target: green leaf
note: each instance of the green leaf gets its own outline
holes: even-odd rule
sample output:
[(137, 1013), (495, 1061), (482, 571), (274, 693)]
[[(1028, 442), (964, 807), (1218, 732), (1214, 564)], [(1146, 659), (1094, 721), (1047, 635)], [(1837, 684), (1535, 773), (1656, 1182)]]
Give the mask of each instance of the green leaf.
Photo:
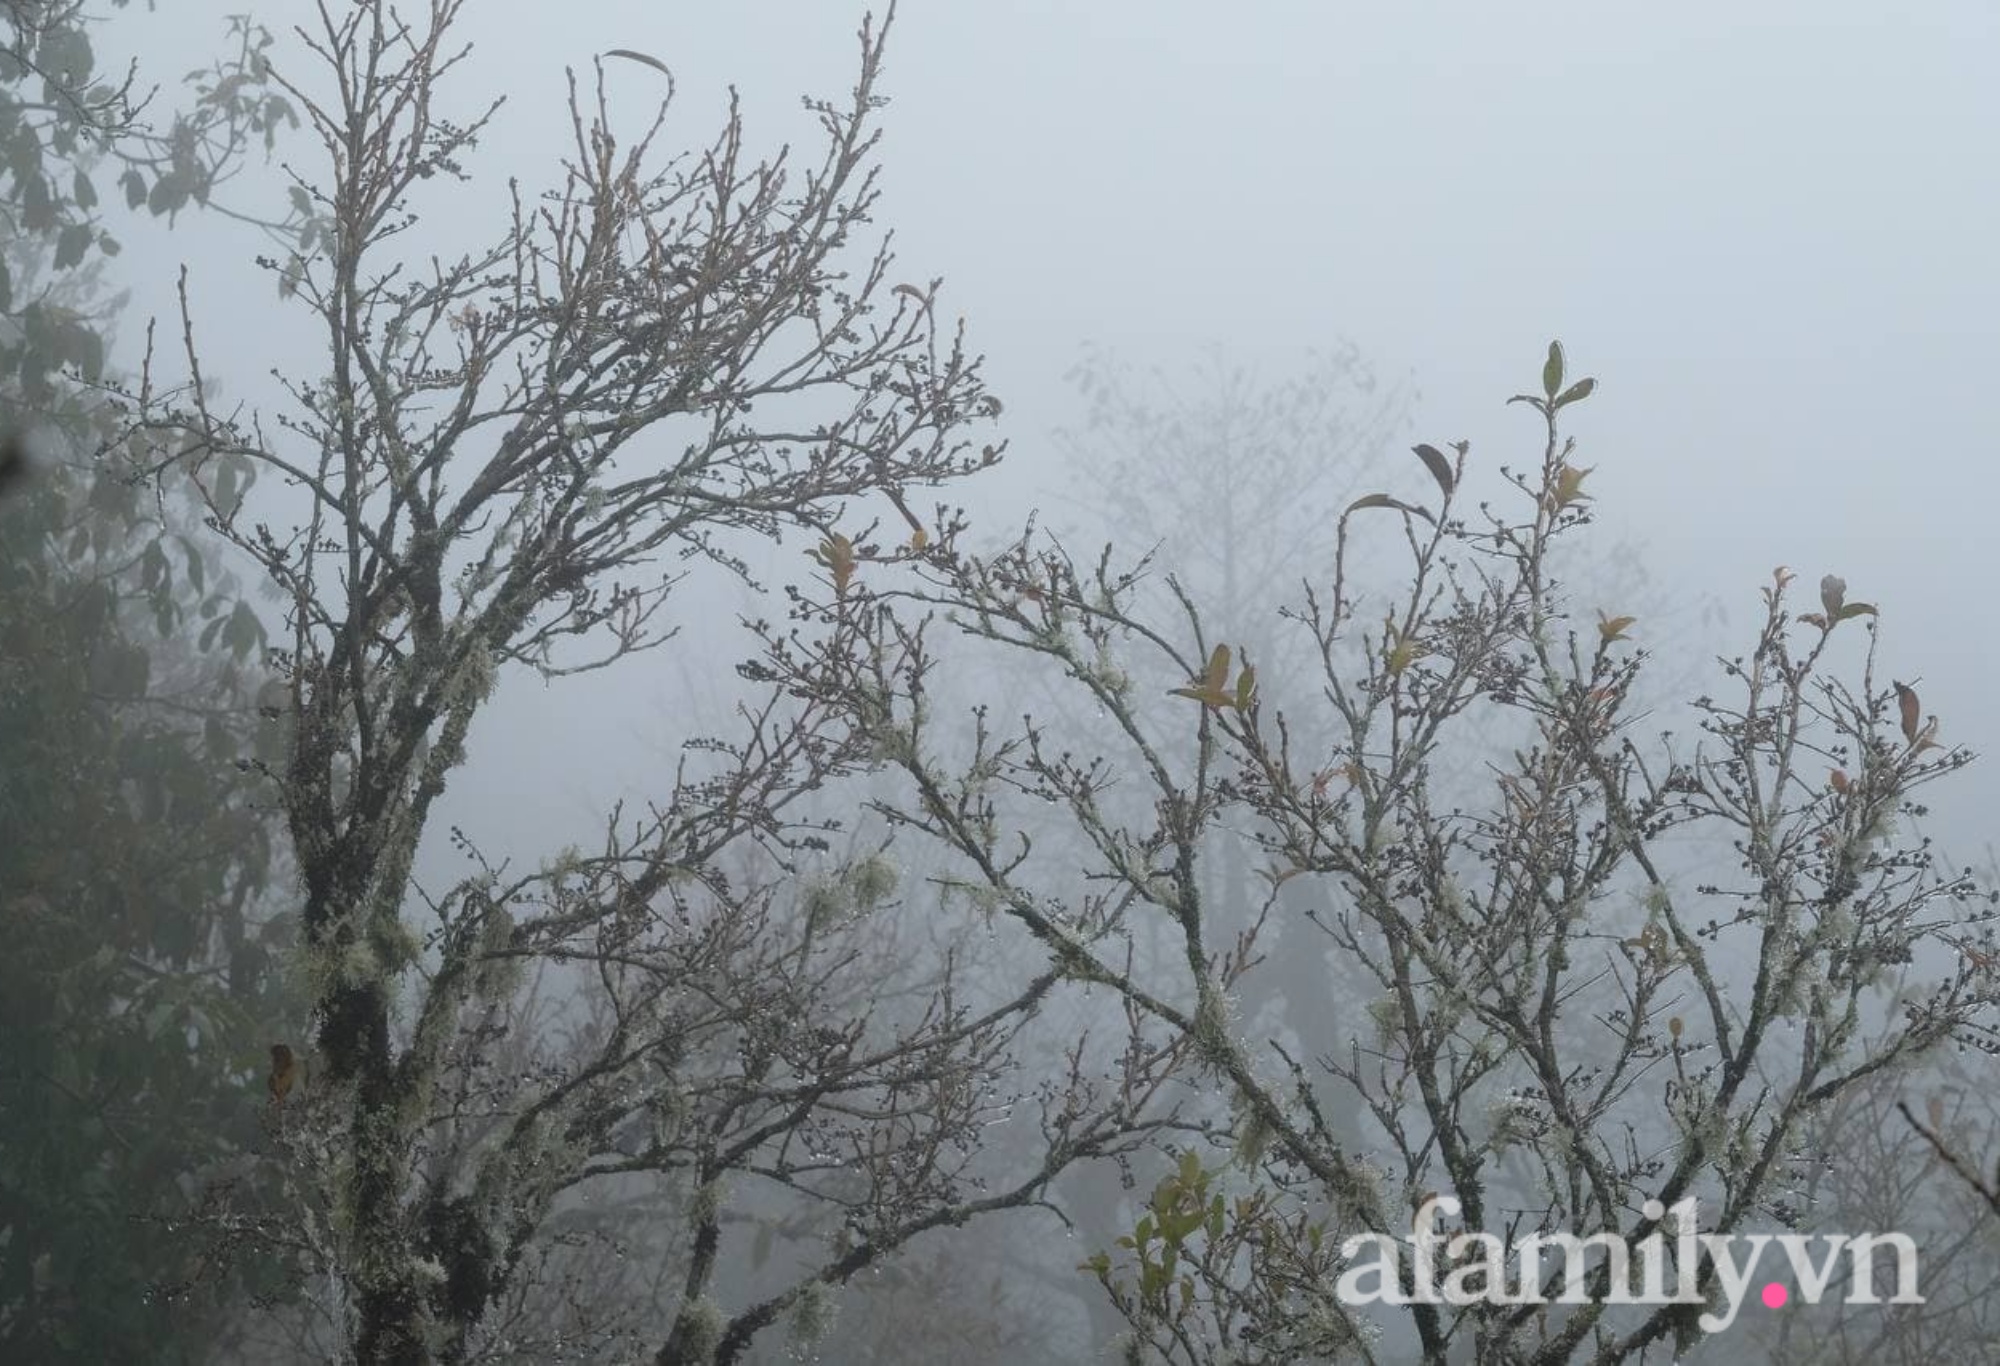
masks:
[(234, 610), (228, 618), (223, 634), (223, 642), (238, 660), (245, 658), (261, 641), (263, 634), (262, 627), (248, 603), (239, 600)]
[(72, 198), (79, 208), (87, 211), (95, 207), (98, 197), (93, 185), (85, 171), (78, 168), (73, 175)]
[(30, 233), (43, 233), (55, 228), (58, 220), (56, 205), (44, 176), (37, 172), (27, 177), (21, 186), (21, 222)]
[(608, 57), (617, 57), (643, 64), (655, 69), (671, 78), (671, 73), (668, 67), (658, 58), (646, 53), (629, 49), (618, 48), (609, 50), (603, 54)]
[(181, 540), (186, 560), (189, 581), (197, 594), (205, 593), (205, 581), (206, 567), (198, 544), (191, 537), (181, 536)]
[(1562, 344), (1558, 341), (1552, 341), (1549, 347), (1548, 356), (1543, 369), (1543, 385), (1545, 394), (1549, 400), (1553, 401), (1563, 386), (1565, 367), (1565, 360)]
[(1448, 498), (1453, 490), (1453, 472), (1450, 462), (1436, 447), (1426, 444), (1418, 444), (1412, 448), (1426, 466), (1439, 485), (1444, 496)]
[(148, 190), (144, 176), (135, 168), (127, 171), (120, 179), (119, 183), (124, 192), (128, 209), (135, 209), (148, 202)]
[(1343, 513), (1343, 517), (1355, 511), (1370, 508), (1385, 508), (1419, 516), (1435, 525), (1435, 517), (1424, 507), (1404, 502), (1385, 494), (1375, 493), (1362, 496), (1351, 503)]
[(185, 206), (188, 196), (188, 188), (183, 177), (172, 172), (155, 182), (147, 196), (146, 201), (149, 212), (155, 216), (171, 215)]
[(1570, 387), (1554, 400), (1553, 406), (1557, 409), (1589, 397), (1594, 391), (1596, 380), (1591, 377), (1586, 377)]

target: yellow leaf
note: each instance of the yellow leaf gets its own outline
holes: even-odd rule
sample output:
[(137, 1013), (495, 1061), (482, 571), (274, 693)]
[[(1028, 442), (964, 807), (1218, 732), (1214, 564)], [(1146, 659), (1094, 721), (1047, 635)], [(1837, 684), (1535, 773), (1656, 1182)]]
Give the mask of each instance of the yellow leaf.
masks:
[(921, 552), (926, 548), (929, 542), (928, 532), (923, 527), (918, 527), (914, 531), (909, 543), (910, 549), (914, 552)]
[(1239, 711), (1248, 711), (1255, 699), (1256, 685), (1255, 668), (1246, 665), (1237, 679), (1234, 703), (1235, 708)]
[(1202, 682), (1210, 689), (1220, 691), (1226, 683), (1230, 671), (1231, 655), (1230, 647), (1225, 644), (1217, 644), (1211, 653)]
[(829, 533), (811, 553), (816, 560), (829, 569), (837, 597), (844, 597), (853, 577), (857, 563), (855, 548), (849, 538), (839, 533)]
[(1230, 647), (1218, 644), (1212, 651), (1204, 673), (1201, 677), (1191, 680), (1187, 686), (1170, 690), (1170, 695), (1188, 697), (1212, 708), (1219, 709), (1236, 705), (1236, 696), (1227, 689), (1231, 656)]
[(1594, 467), (1564, 466), (1558, 475), (1554, 498), (1555, 508), (1560, 509), (1578, 501), (1589, 501), (1589, 496), (1581, 492), (1581, 485)]
[(1422, 653), (1413, 640), (1396, 632), (1392, 624), (1385, 634), (1386, 646), (1384, 654), (1385, 668), (1390, 677), (1399, 677)]
[(1603, 641), (1609, 643), (1626, 638), (1626, 630), (1637, 621), (1633, 616), (1606, 617), (1600, 610), (1598, 627)]

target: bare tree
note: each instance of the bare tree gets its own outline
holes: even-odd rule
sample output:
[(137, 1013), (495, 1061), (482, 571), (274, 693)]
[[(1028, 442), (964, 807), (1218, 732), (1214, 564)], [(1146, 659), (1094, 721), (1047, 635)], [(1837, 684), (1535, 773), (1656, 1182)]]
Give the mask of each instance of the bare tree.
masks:
[[(652, 805), (609, 812), (599, 848), (554, 850), (530, 873), (455, 831), (471, 872), (444, 889), (417, 887), (411, 872), (478, 713), (504, 674), (602, 669), (666, 642), (674, 587), (702, 566), (746, 576), (744, 547), (803, 530), (836, 599), (875, 564), (952, 553), (957, 514), (916, 515), (917, 493), (993, 464), (1000, 451), (971, 434), (999, 411), (961, 334), (940, 323), (937, 285), (897, 282), (886, 246), (857, 254), (877, 203), (874, 124), (886, 22), (861, 27), (859, 80), (846, 100), (809, 102), (824, 141), (815, 161), (750, 156), (736, 111), (704, 151), (659, 161), (654, 126), (627, 147), (610, 127), (602, 60), (589, 96), (571, 80), (574, 151), (554, 189), (515, 205), (492, 239), (451, 259), (400, 255), (402, 235), (450, 196), (498, 104), (466, 121), (446, 115), (441, 86), (468, 53), (451, 41), (459, 0), (436, 0), (411, 22), (380, 0), (322, 8), (303, 41), (320, 74), (273, 68), (323, 148), (324, 180), (300, 177), (294, 196), (314, 225), (299, 253), (264, 263), (324, 338), (327, 371), (287, 384), (292, 405), (273, 426), (211, 409), (190, 323), (179, 389), (149, 370), (129, 400), (133, 429), (200, 484), (214, 525), (280, 590), (287, 611), (270, 712), (286, 730), (283, 760), (269, 766), (296, 851), (314, 1040), (273, 1045), (268, 1124), (293, 1207), (238, 1221), (283, 1243), (317, 1316), (296, 1324), (309, 1353), (372, 1362), (504, 1360), (649, 1346), (660, 1363), (734, 1361), (781, 1315), (811, 1317), (826, 1292), (924, 1232), (1037, 1202), (1067, 1163), (1128, 1144), (1173, 1112), (1154, 1100), (1184, 1049), (1134, 1043), (1111, 1073), (1011, 1078), (1010, 1049), (1059, 980), (1052, 970), (968, 983), (950, 943), (890, 989), (869, 919), (900, 897), (896, 868), (875, 851), (817, 872), (842, 825), (812, 795), (876, 756), (873, 735), (815, 697), (752, 669), (733, 735), (699, 742)], [(587, 1282), (620, 1238), (648, 1254), (669, 1304), (611, 1306)], [(753, 1294), (723, 1278), (730, 1238), (807, 1227)], [(243, 460), (297, 489), (307, 509), (289, 530), (252, 517), (239, 492)], [(1018, 1104), (1040, 1116), (1035, 1152), (1005, 1168), (983, 1155), (978, 1134)], [(841, 660), (861, 645), (866, 622), (851, 615), (812, 647)], [(604, 1201), (674, 1220), (639, 1233), (600, 1218)], [(870, 542), (869, 509), (896, 513), (896, 547)], [(619, 74), (661, 81), (659, 62), (621, 50)]]
[[(1518, 396), (1546, 425), (1539, 462), (1499, 473), (1499, 498), (1467, 505), (1481, 472), (1467, 445), (1418, 448), (1435, 500), (1384, 491), (1356, 498), (1336, 523), (1324, 568), (1290, 616), (1313, 648), (1319, 717), (1264, 706), (1257, 661), (1210, 636), (1187, 597), (1176, 630), (1130, 610), (1137, 576), (1028, 538), (997, 557), (937, 556), (873, 590), (864, 642), (842, 671), (795, 672), (796, 685), (845, 708), (907, 775), (894, 819), (957, 856), (964, 887), (1042, 942), (1052, 968), (1188, 1041), (1195, 1064), (1234, 1115), (1228, 1162), (1186, 1141), (1130, 1234), (1088, 1261), (1146, 1349), (1172, 1361), (1267, 1361), (1402, 1355), (1481, 1362), (1666, 1360), (1713, 1332), (1714, 1261), (1685, 1258), (1693, 1298), (1617, 1303), (1613, 1257), (1581, 1270), (1587, 1295), (1560, 1305), (1571, 1263), (1497, 1265), (1510, 1240), (1609, 1236), (1624, 1256), (1680, 1258), (1672, 1239), (1689, 1216), (1717, 1235), (1783, 1224), (1797, 1193), (1809, 1121), (1856, 1088), (1977, 1027), (1995, 999), (1991, 900), (1908, 832), (1918, 790), (1970, 760), (1940, 743), (1913, 687), (1878, 674), (1876, 612), (1828, 574), (1813, 610), (1798, 613), (1779, 569), (1750, 654), (1720, 662), (1732, 699), (1697, 698), (1701, 744), (1643, 743), (1627, 703), (1650, 656), (1616, 607), (1579, 622), (1549, 581), (1551, 549), (1589, 520), (1592, 488), (1558, 419), (1592, 392), (1552, 346), (1541, 393)], [(938, 613), (1002, 655), (1043, 660), (1105, 713), (1097, 748), (1049, 744), (1036, 722), (982, 737), (971, 763), (943, 759), (924, 699)], [(1300, 1052), (1248, 1035), (1264, 928), (1288, 885), (1313, 892), (1313, 921), (1372, 983), (1368, 1027)], [(1340, 1287), (1367, 1234), (1393, 1249), (1425, 1218), (1449, 1224), (1443, 1265), (1459, 1297), (1423, 1293), (1410, 1256), (1379, 1276), (1415, 1299), (1369, 1311)], [(1209, 836), (1231, 822), (1251, 829), (1268, 862), (1269, 896), (1246, 930), (1221, 927), (1201, 875)], [(995, 817), (992, 793), (1011, 789), (1054, 801), (1091, 847), (1084, 867), (1052, 867)], [(1394, 593), (1366, 593), (1355, 547), (1399, 530), (1410, 578)], [(1476, 794), (1441, 789), (1453, 749), (1503, 747)], [(1184, 711), (1161, 725), (1134, 698), (1172, 690)], [(1164, 933), (1172, 953), (1138, 951)]]
[[(1802, 1136), (1802, 1173), (1787, 1215), (1805, 1231), (1895, 1230), (1913, 1237), (1922, 1250), (1922, 1304), (1887, 1307), (1845, 1300), (1857, 1270), (1850, 1260), (1837, 1266), (1833, 1281), (1842, 1301), (1804, 1314), (1782, 1314), (1755, 1325), (1772, 1366), (1806, 1366), (1826, 1363), (1922, 1366), (1927, 1362), (1981, 1359), (2000, 1336), (2000, 1221), (1967, 1204), (1964, 1188), (1944, 1173), (1952, 1159), (1932, 1146), (1947, 1137), (1983, 1152), (2000, 1146), (2000, 1101), (1983, 1081), (1992, 1059), (1986, 1051), (1940, 1048), (1910, 1068), (1877, 1072), (1827, 1104), (1809, 1120)], [(1917, 1098), (1923, 1132), (1912, 1125), (1909, 1098)]]

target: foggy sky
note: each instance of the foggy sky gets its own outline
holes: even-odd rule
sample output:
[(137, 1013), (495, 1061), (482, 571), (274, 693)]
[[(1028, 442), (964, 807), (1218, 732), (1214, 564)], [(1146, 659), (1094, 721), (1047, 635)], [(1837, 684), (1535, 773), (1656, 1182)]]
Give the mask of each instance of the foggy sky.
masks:
[[(1987, 404), (2000, 370), (1999, 82), (2000, 10), (1987, 3), (1682, 5), (1006, 3), (904, 0), (887, 55), (882, 227), (895, 231), (903, 279), (945, 276), (944, 309), (963, 314), (1007, 410), (1012, 458), (992, 483), (959, 491), (995, 535), (1053, 485), (1045, 436), (1074, 411), (1060, 378), (1089, 339), (1136, 361), (1179, 364), (1208, 342), (1284, 376), (1307, 348), (1352, 338), (1386, 376), (1412, 375), (1421, 393), (1411, 440), (1472, 440), (1476, 467), (1537, 456), (1535, 419), (1503, 400), (1533, 385), (1549, 337), (1602, 386), (1572, 421), (1606, 537), (1641, 540), (1653, 574), (1726, 603), (1737, 648), (1752, 645), (1758, 590), (1782, 562), (1808, 587), (1829, 571), (1882, 610), (1884, 674), (1918, 679), (1947, 739), (2000, 757), (2000, 713), (1987, 700), (1995, 663), (1994, 435)], [(741, 88), (752, 149), (813, 144), (800, 94), (842, 95), (852, 83), (860, 6), (826, 1), (524, 5), (470, 2), (466, 19), (479, 48), (452, 86), (466, 114), (500, 91), (511, 97), (477, 167), (551, 185), (567, 134), (562, 70), (613, 46), (653, 52), (680, 78), (669, 148), (700, 146), (721, 123), (725, 84)], [(472, 743), (485, 775), (553, 774), (581, 818), (668, 757), (624, 742), (633, 723), (670, 730), (678, 669), (639, 663), (612, 676), (507, 692)], [(208, 368), (241, 400), (269, 403), (271, 357), (312, 373), (315, 348), (247, 259), (257, 240), (197, 216), (172, 233), (132, 220), (118, 265), (137, 302), (125, 338), (153, 311), (170, 331), (174, 268), (188, 262)], [(132, 51), (164, 83), (218, 48), (227, 1), (120, 12), (101, 35), (106, 56)], [(1999, 757), (1930, 793), (1955, 834), (1980, 839)], [(628, 64), (613, 83), (636, 133), (658, 88)], [(436, 201), (469, 219), (498, 205), (498, 179)], [(497, 820), (539, 847), (549, 813), (523, 810)], [(312, 12), (292, 2), (261, 8), (273, 29)], [(299, 136), (279, 150), (314, 169), (317, 150)], [(454, 223), (433, 221), (425, 245), (449, 243)], [(313, 74), (283, 34), (278, 58)], [(1301, 546), (1301, 573), (1327, 548)]]

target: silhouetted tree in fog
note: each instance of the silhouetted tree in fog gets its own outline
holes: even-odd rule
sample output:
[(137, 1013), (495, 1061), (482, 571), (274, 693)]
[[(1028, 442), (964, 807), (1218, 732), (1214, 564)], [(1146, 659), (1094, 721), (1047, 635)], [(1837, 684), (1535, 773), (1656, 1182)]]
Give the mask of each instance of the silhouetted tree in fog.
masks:
[[(268, 766), (298, 863), (313, 1031), (273, 1057), (271, 1115), (318, 1317), (301, 1325), (304, 1350), (380, 1363), (635, 1352), (665, 1363), (731, 1361), (784, 1315), (811, 1337), (831, 1289), (925, 1231), (1037, 1202), (1067, 1163), (1120, 1146), (1173, 1112), (1151, 1102), (1185, 1045), (1134, 1040), (1108, 1073), (1013, 1077), (1010, 1049), (1060, 979), (1051, 969), (970, 983), (942, 951), (889, 993), (870, 918), (903, 895), (897, 868), (878, 851), (816, 874), (841, 818), (810, 797), (878, 754), (876, 734), (767, 667), (748, 669), (734, 733), (700, 743), (647, 808), (611, 811), (595, 848), (551, 849), (531, 872), (454, 831), (473, 871), (445, 889), (418, 888), (411, 870), (483, 706), (506, 675), (610, 668), (668, 642), (678, 563), (742, 572), (745, 545), (804, 532), (836, 602), (885, 564), (949, 552), (961, 526), (945, 509), (919, 516), (920, 492), (993, 464), (999, 452), (974, 434), (999, 410), (931, 285), (899, 280), (885, 249), (865, 250), (877, 197), (873, 130), (886, 25), (863, 25), (859, 79), (846, 99), (812, 103), (820, 149), (755, 159), (736, 113), (698, 154), (662, 159), (652, 129), (622, 139), (604, 111), (609, 80), (671, 83), (646, 53), (609, 53), (591, 94), (572, 93), (574, 148), (550, 191), (515, 193), (511, 215), (453, 256), (408, 259), (399, 236), (446, 205), (491, 114), (448, 115), (445, 82), (466, 57), (449, 36), (461, 6), (441, 0), (407, 18), (382, 2), (326, 9), (305, 36), (319, 73), (274, 64), (325, 156), (297, 193), (318, 228), (299, 252), (269, 262), (282, 296), (314, 317), (328, 357), (273, 425), (235, 420), (207, 406), (191, 323), (185, 387), (169, 389), (159, 360), (132, 404), (133, 429), (166, 442), (156, 460), (199, 481), (215, 523), (282, 596), (283, 756)], [(570, 1241), (578, 1211), (638, 1189), (667, 1193), (677, 1223), (661, 1301), (605, 1304), (579, 1272)], [(254, 519), (223, 473), (246, 460), (298, 489), (305, 511), (292, 527)], [(800, 1208), (832, 1223), (752, 1281), (723, 1270)], [(978, 1137), (1018, 1107), (1041, 1126), (1029, 1153), (995, 1164)], [(801, 647), (837, 671), (869, 629), (859, 609)], [(892, 518), (881, 543), (866, 530), (870, 512)]]
[[(867, 622), (842, 671), (792, 670), (795, 685), (848, 712), (908, 778), (896, 823), (954, 854), (965, 894), (1041, 943), (1051, 968), (1185, 1041), (1227, 1141), (1179, 1140), (1135, 1227), (1086, 1262), (1132, 1327), (1134, 1356), (1195, 1362), (1357, 1359), (1628, 1362), (1691, 1351), (1713, 1327), (1715, 1262), (1690, 1263), (1695, 1301), (1617, 1303), (1606, 1258), (1585, 1269), (1582, 1303), (1558, 1305), (1570, 1259), (1494, 1266), (1529, 1235), (1674, 1243), (1677, 1205), (1692, 1198), (1701, 1232), (1726, 1235), (1787, 1226), (1812, 1163), (1810, 1121), (1845, 1096), (1953, 1041), (1985, 1044), (1996, 991), (1992, 898), (1910, 832), (1918, 790), (1964, 766), (1911, 686), (1879, 672), (1876, 611), (1829, 573), (1802, 605), (1784, 568), (1766, 586), (1756, 639), (1695, 702), (1701, 742), (1645, 739), (1625, 709), (1653, 655), (1642, 623), (1615, 604), (1584, 617), (1550, 583), (1552, 551), (1589, 521), (1595, 489), (1560, 421), (1593, 393), (1552, 345), (1539, 392), (1517, 396), (1544, 425), (1541, 454), (1524, 469), (1480, 461), (1467, 444), (1419, 446), (1409, 479), (1350, 500), (1290, 617), (1311, 648), (1311, 693), (1293, 680), (1267, 705), (1266, 661), (1214, 635), (1187, 594), (1170, 622), (1136, 609), (1138, 577), (1107, 556), (1079, 565), (1052, 541), (1030, 536), (998, 556), (934, 555), (821, 612)], [(983, 729), (971, 760), (942, 757), (930, 695), (934, 633), (949, 629), (1012, 659), (1038, 660), (1104, 715), (1095, 745), (1055, 744), (1035, 719)], [(1252, 1030), (1270, 924), (1302, 888), (1311, 920), (1369, 984), (1365, 1027), (1293, 1048)], [(1202, 869), (1217, 829), (1250, 831), (1270, 890), (1246, 928), (1224, 922)], [(1051, 800), (1090, 849), (1081, 867), (1040, 862), (992, 802), (1007, 790)], [(1410, 1258), (1343, 1288), (1341, 1280), (1428, 1218), (1445, 1238), (1429, 1295)], [(1472, 794), (1450, 773), (1455, 752), (1499, 753)], [(1362, 546), (1408, 556), (1404, 582), (1379, 586)], [(1353, 1292), (1400, 1288), (1413, 1302), (1366, 1305)]]

